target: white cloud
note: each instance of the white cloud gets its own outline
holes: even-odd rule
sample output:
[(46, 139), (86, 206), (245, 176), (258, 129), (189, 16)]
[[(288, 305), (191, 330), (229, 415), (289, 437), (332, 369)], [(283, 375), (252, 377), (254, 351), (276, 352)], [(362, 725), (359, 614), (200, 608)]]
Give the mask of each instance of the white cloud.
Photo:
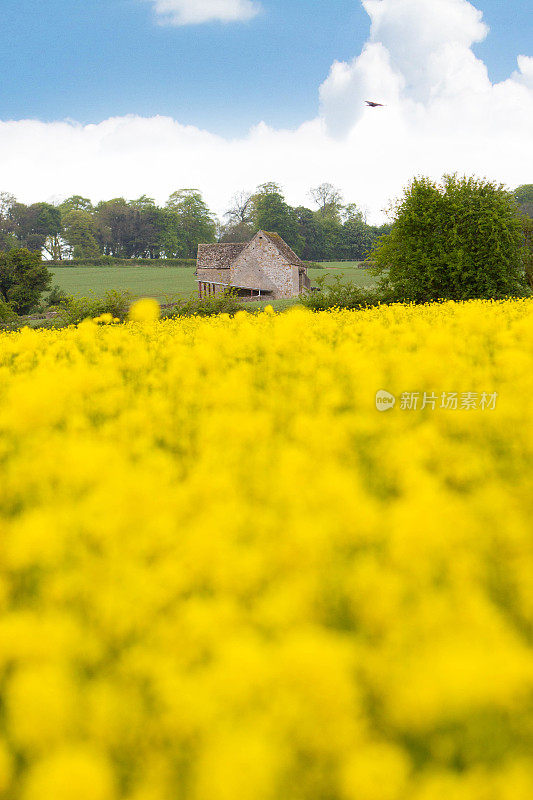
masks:
[[(325, 180), (335, 183), (349, 199), (368, 207), (371, 222), (383, 219), (381, 210), (416, 173), (436, 177), (451, 171), (488, 177), (514, 186), (533, 181), (531, 154), (533, 135), (533, 57), (519, 56), (517, 70), (505, 81), (492, 85), (483, 62), (475, 57), (471, 46), (487, 33), (479, 13), (467, 0), (364, 0), (372, 24), (370, 37), (361, 54), (350, 63), (336, 62), (320, 90), (321, 111), (318, 117), (291, 131), (275, 130), (261, 123), (240, 139), (229, 140), (164, 117), (146, 119), (133, 116), (109, 119), (98, 125), (25, 121), (0, 123), (0, 189), (13, 192), (26, 202), (78, 192), (97, 200), (119, 195), (133, 198), (147, 192), (161, 202), (175, 189), (190, 185), (202, 189), (209, 204), (221, 214), (234, 192), (272, 179), (283, 183), (290, 203), (308, 202), (307, 190)], [(366, 99), (385, 102), (386, 108), (370, 109), (363, 106)]]
[(533, 57), (523, 56), (518, 56), (518, 64), (519, 70), (513, 74), (514, 80), (524, 84), (528, 88), (533, 91)]
[[(331, 130), (337, 132), (348, 129), (362, 116), (364, 98), (370, 94), (390, 105), (420, 103), (427, 107), (444, 97), (459, 99), (467, 97), (476, 102), (474, 95), (484, 94), (491, 87), (485, 65), (472, 52), (472, 45), (483, 40), (488, 32), (481, 13), (465, 0), (398, 0), (361, 0), (371, 19), (371, 36), (361, 55), (348, 64), (335, 64), (321, 89), (322, 109)], [(339, 106), (345, 108), (344, 125), (341, 125)], [(346, 109), (351, 109), (351, 117), (347, 117)]]
[(232, 22), (250, 20), (260, 12), (260, 4), (255, 0), (149, 0), (154, 3), (156, 12), (163, 23), (178, 26), (200, 24), (213, 21)]
[(443, 78), (442, 67), (444, 63), (450, 72), (461, 66), (472, 45), (483, 40), (489, 31), (482, 21), (482, 13), (466, 0), (381, 0), (363, 0), (363, 5), (371, 19), (371, 41), (381, 43), (389, 53), (393, 69), (402, 75), (406, 83), (406, 91), (410, 96), (423, 101), (429, 99), (432, 93), (437, 91)]
[(371, 42), (366, 44), (361, 55), (348, 64), (344, 62), (334, 62), (329, 76), (320, 88), (320, 97), (323, 116), (331, 133), (341, 135), (349, 132), (365, 113), (365, 101), (382, 98), (386, 100), (388, 107), (397, 106), (405, 83), (403, 75), (392, 68), (389, 51), (379, 42)]

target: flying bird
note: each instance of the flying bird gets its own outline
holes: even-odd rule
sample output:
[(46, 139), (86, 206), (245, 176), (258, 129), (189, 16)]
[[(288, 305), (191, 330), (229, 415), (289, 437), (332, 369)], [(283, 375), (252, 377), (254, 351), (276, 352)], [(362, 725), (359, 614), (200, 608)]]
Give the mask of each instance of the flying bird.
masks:
[(373, 108), (380, 107), (384, 107), (384, 104), (379, 103), (372, 101), (365, 100), (367, 101), (365, 101), (367, 105), (368, 106)]

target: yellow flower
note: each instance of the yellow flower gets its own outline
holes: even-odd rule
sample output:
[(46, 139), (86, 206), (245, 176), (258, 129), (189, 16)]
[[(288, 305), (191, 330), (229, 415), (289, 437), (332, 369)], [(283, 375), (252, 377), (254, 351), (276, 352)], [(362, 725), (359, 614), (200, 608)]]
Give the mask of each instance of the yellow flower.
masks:
[(8, 789), (13, 779), (14, 769), (13, 758), (5, 742), (5, 741), (0, 740), (0, 796), (7, 795)]
[(342, 780), (342, 793), (346, 800), (403, 800), (406, 796), (410, 766), (405, 754), (399, 747), (384, 743), (365, 743), (350, 755), (343, 767)]
[(106, 324), (110, 324), (116, 321), (110, 313), (105, 312), (92, 320), (96, 323)]
[(54, 800), (112, 800), (116, 797), (113, 777), (106, 759), (98, 753), (82, 747), (62, 750), (37, 763), (29, 776), (23, 800), (43, 800), (43, 798), (54, 798)]
[(39, 663), (35, 665), (28, 666), (18, 671), (9, 682), (7, 694), (8, 726), (13, 739), (21, 748), (29, 750), (47, 748), (54, 742), (68, 739), (75, 729), (75, 720), (78, 700), (73, 683), (62, 670)]
[[(531, 468), (533, 461), (533, 301), (446, 303), (422, 306), (396, 304), (363, 311), (264, 313), (158, 321), (158, 303), (145, 299), (134, 306), (129, 318), (142, 324), (111, 325), (88, 320), (74, 328), (0, 333), (0, 646), (1, 688), (0, 795), (19, 800), (312, 800), (529, 800), (533, 795), (531, 751), (533, 666), (533, 562)], [(396, 397), (395, 405), (382, 413), (375, 405), (380, 389)]]
[(159, 303), (155, 300), (150, 298), (146, 298), (136, 301), (131, 307), (129, 313), (129, 320), (136, 322), (153, 322), (160, 318), (160, 308)]

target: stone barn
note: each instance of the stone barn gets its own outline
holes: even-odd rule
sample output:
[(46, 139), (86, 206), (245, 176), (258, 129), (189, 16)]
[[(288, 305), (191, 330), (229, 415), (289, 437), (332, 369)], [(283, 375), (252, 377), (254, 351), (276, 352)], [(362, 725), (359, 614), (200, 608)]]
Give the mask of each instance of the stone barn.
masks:
[(258, 299), (278, 299), (298, 296), (301, 292), (311, 287), (306, 266), (278, 234), (259, 231), (250, 242), (237, 244), (200, 244), (198, 248), (197, 270), (195, 274), (198, 282), (200, 298), (222, 293), (229, 288), (234, 289), (237, 296)]

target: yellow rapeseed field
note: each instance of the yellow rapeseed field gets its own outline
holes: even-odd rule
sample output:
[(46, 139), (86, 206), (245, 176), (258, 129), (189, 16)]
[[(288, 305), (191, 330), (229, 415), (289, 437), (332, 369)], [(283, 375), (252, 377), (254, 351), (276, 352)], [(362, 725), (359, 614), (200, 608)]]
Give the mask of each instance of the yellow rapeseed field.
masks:
[[(530, 800), (533, 796), (533, 300), (512, 302), (393, 306), (361, 312), (272, 312), (154, 322), (157, 310), (147, 301), (134, 308), (132, 322), (118, 326), (108, 317), (63, 330), (0, 334), (0, 797), (4, 800)], [(375, 408), (379, 390), (389, 401), (389, 411)]]

